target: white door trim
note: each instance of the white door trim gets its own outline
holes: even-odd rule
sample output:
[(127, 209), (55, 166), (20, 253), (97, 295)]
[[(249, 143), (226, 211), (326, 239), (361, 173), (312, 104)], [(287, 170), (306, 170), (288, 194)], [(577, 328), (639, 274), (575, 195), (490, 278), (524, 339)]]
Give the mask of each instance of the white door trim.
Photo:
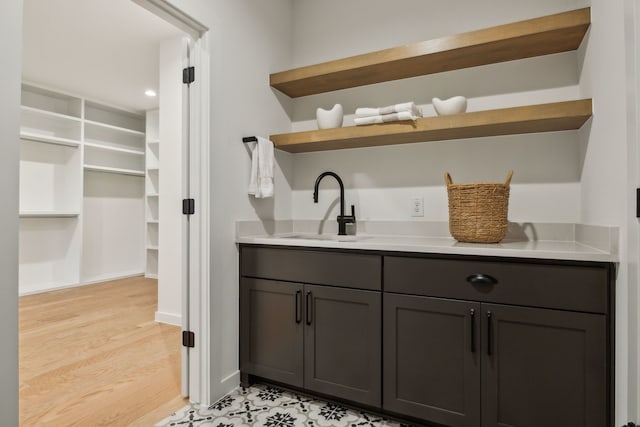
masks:
[(135, 3), (150, 11), (155, 15), (175, 26), (189, 35), (194, 40), (196, 40), (203, 36), (208, 30), (206, 26), (185, 13), (178, 8), (164, 0), (131, 0)]
[(190, 116), (189, 120), (190, 150), (190, 193), (189, 197), (195, 199), (196, 207), (195, 214), (190, 217), (190, 262), (188, 267), (189, 281), (189, 313), (188, 323), (191, 331), (195, 333), (195, 348), (188, 350), (188, 393), (191, 402), (209, 404), (211, 386), (210, 371), (210, 294), (209, 290), (210, 278), (210, 227), (209, 198), (210, 180), (209, 136), (210, 120), (209, 63), (210, 59), (207, 27), (165, 0), (131, 0), (152, 13), (184, 31), (192, 37), (191, 65), (195, 66), (195, 82), (191, 84), (189, 102)]
[(191, 84), (190, 101), (190, 120), (191, 138), (190, 165), (191, 196), (196, 202), (195, 214), (191, 216), (190, 231), (190, 265), (189, 322), (196, 337), (194, 349), (189, 351), (190, 379), (190, 396), (192, 401), (208, 404), (210, 395), (210, 360), (209, 356), (210, 334), (210, 293), (209, 289), (210, 279), (210, 216), (209, 203), (210, 169), (209, 144), (209, 79), (202, 76), (209, 76), (209, 57), (207, 47), (207, 36), (206, 34), (193, 44), (191, 52), (191, 65), (195, 67), (196, 81)]

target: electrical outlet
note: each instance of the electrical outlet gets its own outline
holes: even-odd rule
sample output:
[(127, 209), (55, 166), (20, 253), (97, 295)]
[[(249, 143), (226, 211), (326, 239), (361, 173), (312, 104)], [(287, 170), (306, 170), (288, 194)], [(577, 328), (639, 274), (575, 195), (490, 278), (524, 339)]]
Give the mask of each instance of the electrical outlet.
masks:
[(413, 197), (411, 200), (411, 216), (414, 217), (423, 217), (424, 215), (424, 202), (422, 197)]

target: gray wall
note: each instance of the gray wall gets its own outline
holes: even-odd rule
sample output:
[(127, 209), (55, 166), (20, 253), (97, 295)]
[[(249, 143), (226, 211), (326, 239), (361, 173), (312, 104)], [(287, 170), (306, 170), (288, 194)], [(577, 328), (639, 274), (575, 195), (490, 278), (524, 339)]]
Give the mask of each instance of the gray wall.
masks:
[(256, 199), (247, 194), (251, 161), (250, 144), (242, 144), (242, 137), (252, 135), (262, 136), (289, 131), (291, 123), (287, 112), (288, 100), (280, 102), (268, 82), (269, 73), (286, 69), (291, 66), (291, 0), (266, 1), (244, 0), (170, 0), (174, 5), (201, 22), (209, 28), (208, 42), (210, 58), (210, 229), (211, 247), (210, 322), (211, 328), (210, 357), (211, 401), (216, 400), (239, 384), (238, 358), (238, 256), (235, 241), (235, 220), (291, 219), (291, 155), (283, 152), (276, 152), (275, 183), (275, 197), (266, 199)]
[(0, 50), (4, 54), (0, 73), (0, 200), (0, 271), (0, 348), (0, 412), (3, 427), (18, 426), (18, 201), (19, 121), (21, 52), (22, 0), (3, 0), (0, 4)]

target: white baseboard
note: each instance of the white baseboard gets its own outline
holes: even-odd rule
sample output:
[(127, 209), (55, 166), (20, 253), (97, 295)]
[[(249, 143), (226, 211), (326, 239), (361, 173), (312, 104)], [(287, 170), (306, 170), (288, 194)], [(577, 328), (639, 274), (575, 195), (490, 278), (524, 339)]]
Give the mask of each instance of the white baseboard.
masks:
[(156, 311), (155, 314), (155, 321), (157, 322), (164, 323), (176, 326), (182, 326), (181, 316), (171, 313), (167, 313)]
[(239, 369), (228, 376), (224, 378), (220, 381), (221, 386), (223, 389), (227, 389), (230, 391), (237, 387), (240, 383), (240, 373)]
[(236, 371), (224, 378), (216, 385), (215, 382), (213, 384), (215, 389), (210, 390), (212, 394), (210, 397), (211, 401), (206, 404), (211, 405), (220, 399), (234, 390), (239, 387), (240, 383), (240, 371), (236, 369)]
[(78, 282), (61, 285), (44, 285), (35, 287), (31, 287), (31, 289), (25, 290), (19, 290), (19, 296), (24, 296), (37, 294), (82, 286), (91, 285), (108, 281), (115, 280), (123, 279), (140, 276), (144, 273), (139, 272), (133, 273), (119, 276), (104, 278), (97, 280)]
[(85, 279), (82, 283), (82, 285), (89, 285), (103, 282), (108, 281), (124, 279), (133, 277), (144, 276), (144, 271), (136, 271), (130, 272), (122, 273), (114, 275), (105, 275), (93, 277), (88, 280)]

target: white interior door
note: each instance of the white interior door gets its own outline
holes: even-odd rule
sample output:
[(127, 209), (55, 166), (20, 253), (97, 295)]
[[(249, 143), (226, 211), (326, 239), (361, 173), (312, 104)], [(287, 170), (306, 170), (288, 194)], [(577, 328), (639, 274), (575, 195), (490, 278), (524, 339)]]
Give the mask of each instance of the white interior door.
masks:
[(207, 68), (208, 62), (204, 39), (201, 38), (194, 42), (190, 39), (186, 46), (185, 68), (193, 67), (195, 76), (193, 82), (184, 85), (183, 107), (184, 139), (184, 191), (185, 199), (194, 199), (194, 209), (192, 214), (184, 216), (184, 260), (186, 268), (182, 291), (182, 308), (183, 330), (193, 332), (194, 336), (194, 348), (183, 347), (182, 360), (182, 382), (183, 394), (195, 402), (208, 402), (208, 338), (209, 306), (208, 301), (209, 236), (208, 195), (209, 179), (208, 122), (205, 115), (208, 110), (207, 97), (208, 79), (201, 76), (208, 76)]
[(190, 329), (195, 335), (195, 347), (187, 352), (188, 372), (183, 371), (188, 377), (188, 387), (191, 402), (209, 403), (209, 296), (209, 190), (209, 158), (208, 115), (209, 107), (208, 88), (208, 56), (205, 37), (190, 44), (189, 57), (190, 64), (195, 70), (195, 79), (189, 86), (188, 100), (189, 104), (188, 138), (189, 142), (188, 158), (189, 162), (189, 196), (195, 199), (195, 213), (189, 216), (189, 261), (188, 265), (189, 279), (182, 299), (188, 303), (182, 318), (188, 319)]
[[(190, 309), (190, 281), (191, 277), (190, 270), (190, 214), (185, 214), (184, 209), (191, 205), (183, 205), (182, 236), (183, 240), (182, 245), (183, 249), (182, 254), (183, 276), (181, 281), (182, 307), (182, 333), (192, 333), (189, 315)], [(181, 175), (183, 200), (191, 200), (190, 179), (190, 144), (190, 95), (191, 83), (183, 81), (182, 112), (183, 136), (182, 140), (183, 152), (182, 177)], [(181, 358), (181, 392), (184, 398), (190, 396), (190, 354), (196, 352), (183, 343)], [(183, 70), (189, 70), (191, 66), (190, 59), (190, 39), (185, 37), (182, 41), (183, 65)]]
[(179, 280), (181, 291), (181, 330), (194, 332), (194, 348), (182, 347), (181, 394), (196, 403), (209, 403), (210, 392), (209, 365), (209, 217), (208, 209), (209, 203), (209, 58), (207, 38), (207, 27), (166, 0), (132, 0), (161, 18), (181, 29), (192, 38), (185, 38), (181, 48), (183, 68), (195, 67), (195, 81), (182, 87), (182, 115), (181, 190), (183, 199), (195, 199), (195, 212), (190, 215), (183, 215), (181, 221), (181, 275)]

